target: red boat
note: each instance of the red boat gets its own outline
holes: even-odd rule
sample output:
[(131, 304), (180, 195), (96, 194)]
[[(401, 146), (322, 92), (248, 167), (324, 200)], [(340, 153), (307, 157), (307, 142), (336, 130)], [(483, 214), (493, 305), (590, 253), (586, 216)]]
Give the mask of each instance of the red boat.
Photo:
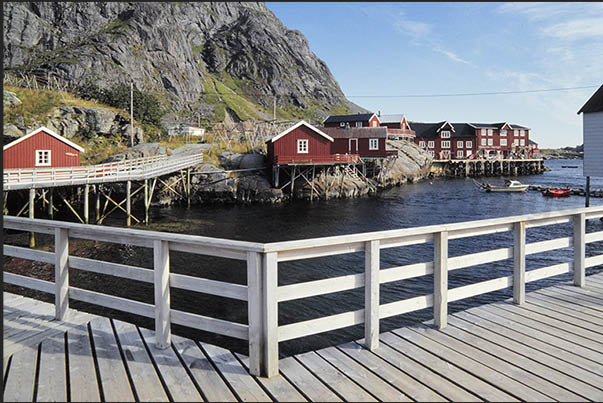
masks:
[(542, 192), (543, 196), (554, 197), (569, 197), (571, 194), (571, 189), (555, 188), (551, 189), (547, 189)]

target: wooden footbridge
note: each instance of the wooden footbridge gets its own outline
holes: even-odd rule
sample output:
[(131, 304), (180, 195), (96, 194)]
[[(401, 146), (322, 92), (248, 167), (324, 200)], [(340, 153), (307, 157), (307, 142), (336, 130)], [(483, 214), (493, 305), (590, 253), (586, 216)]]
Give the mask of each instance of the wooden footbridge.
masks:
[[(36, 200), (41, 200), (44, 207), (48, 207), (48, 216), (52, 218), (56, 210), (53, 189), (60, 187), (74, 187), (83, 193), (83, 211), (78, 212), (64, 196), (59, 195), (64, 203), (81, 223), (89, 223), (90, 201), (89, 193), (91, 189), (96, 195), (95, 222), (101, 225), (106, 216), (119, 209), (127, 214), (126, 222), (129, 227), (133, 218), (137, 223), (142, 221), (133, 216), (131, 211), (132, 197), (140, 191), (144, 191), (145, 223), (148, 223), (148, 212), (155, 189), (158, 182), (171, 191), (179, 194), (175, 187), (160, 179), (164, 175), (181, 172), (180, 181), (190, 204), (190, 182), (191, 168), (201, 163), (203, 159), (202, 153), (181, 157), (170, 157), (162, 155), (133, 159), (96, 165), (58, 168), (5, 169), (3, 175), (3, 187), (5, 192), (16, 190), (29, 190), (29, 200), (16, 215), (20, 216), (28, 209), (30, 218), (34, 218), (35, 204)], [(125, 198), (121, 203), (113, 200), (109, 191), (104, 190), (102, 184), (122, 182), (126, 183)], [(4, 210), (6, 215), (8, 195), (4, 195)], [(101, 211), (102, 196), (106, 199)], [(138, 189), (132, 189), (133, 184), (138, 184)], [(114, 207), (108, 210), (109, 203)]]
[[(5, 293), (4, 400), (204, 401), (603, 401), (603, 272), (586, 275), (586, 269), (603, 265), (602, 249), (592, 246), (587, 257), (586, 245), (603, 241), (602, 230), (586, 232), (586, 222), (603, 217), (603, 207), (586, 208), (442, 225), (265, 244), (122, 228), (113, 228), (5, 216), (4, 228), (55, 234), (54, 252), (4, 244), (4, 255), (54, 264), (54, 283), (4, 271), (4, 282), (55, 295), (55, 305)], [(365, 272), (279, 286), (279, 262), (351, 253), (365, 252)], [(364, 288), (364, 308), (295, 323), (279, 324), (277, 307), (281, 302), (354, 289)], [(246, 261), (247, 285), (243, 285), (178, 274), (170, 271), (170, 250)], [(248, 323), (237, 323), (170, 308), (170, 289), (181, 289), (247, 301)], [(154, 250), (153, 270), (68, 255), (70, 238), (92, 239), (101, 242), (125, 243)], [(69, 268), (106, 274), (155, 284), (155, 302), (141, 302), (75, 287), (69, 285)], [(279, 342), (359, 324), (364, 324), (365, 338), (357, 341), (279, 359)], [(452, 270), (510, 259), (509, 275), (449, 289), (448, 274)], [(247, 340), (250, 354), (246, 355), (171, 334), (171, 323)], [(381, 304), (379, 285), (433, 274), (433, 293)], [(509, 231), (513, 234), (512, 246), (449, 257), (448, 241)], [(69, 300), (83, 301), (156, 319), (154, 331), (109, 318), (98, 317), (69, 309)], [(382, 269), (380, 250), (432, 242), (434, 260)], [(448, 315), (448, 302), (511, 287), (513, 297), (506, 301), (484, 305)], [(432, 307), (434, 321), (380, 334), (380, 319)], [(573, 258), (546, 267), (526, 268), (526, 255), (549, 252), (561, 248), (572, 248)], [(526, 243), (526, 229), (570, 222), (573, 228), (567, 236)], [(526, 283), (565, 274), (551, 286), (526, 294)]]

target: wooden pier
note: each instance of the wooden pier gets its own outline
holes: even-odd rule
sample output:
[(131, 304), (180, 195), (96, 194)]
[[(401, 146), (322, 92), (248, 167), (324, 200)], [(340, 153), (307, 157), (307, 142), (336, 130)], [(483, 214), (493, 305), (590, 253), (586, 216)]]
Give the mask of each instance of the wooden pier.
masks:
[[(55, 305), (48, 305), (5, 294), (5, 368), (5, 400), (81, 400), (84, 393), (91, 400), (229, 400), (262, 401), (274, 400), (367, 401), (454, 400), (599, 401), (603, 400), (603, 273), (586, 276), (586, 268), (603, 266), (603, 252), (595, 247), (586, 252), (586, 245), (603, 241), (603, 231), (586, 232), (586, 222), (603, 217), (603, 206), (441, 225), (264, 244), (188, 235), (4, 216), (4, 228), (55, 235), (54, 252), (5, 244), (3, 254), (54, 265), (54, 283), (4, 271), (3, 282), (55, 295)], [(364, 272), (279, 286), (279, 262), (358, 252), (364, 253)], [(364, 289), (364, 308), (286, 324), (278, 323), (278, 303), (354, 289)], [(170, 270), (170, 250), (244, 261), (248, 270), (246, 285), (174, 273)], [(172, 309), (169, 294), (173, 288), (247, 301), (247, 324)], [(154, 284), (155, 298), (150, 303), (79, 288), (69, 284), (69, 269), (73, 268)], [(73, 238), (125, 244), (153, 250), (153, 269), (69, 255), (69, 241)], [(279, 342), (363, 324), (365, 339), (279, 359)], [(173, 324), (245, 340), (249, 347), (248, 357), (214, 346), (178, 337), (170, 332)], [(508, 275), (452, 288), (447, 284), (449, 271), (510, 259)], [(108, 318), (94, 318), (68, 308), (71, 299), (155, 319), (154, 332)], [(380, 303), (380, 285), (433, 274), (433, 293)], [(380, 250), (424, 244), (433, 244), (433, 260), (381, 268)], [(513, 233), (511, 244), (461, 255), (449, 254), (449, 241), (503, 232)], [(433, 309), (433, 322), (380, 334), (380, 320), (427, 308)], [(512, 289), (512, 299), (448, 315), (448, 303), (503, 289)], [(571, 247), (574, 256), (546, 267), (526, 267), (526, 256)], [(571, 229), (565, 236), (527, 243), (526, 228), (571, 223)], [(554, 286), (526, 294), (526, 283), (563, 275)]]
[(461, 177), (500, 176), (512, 176), (542, 174), (545, 170), (544, 160), (540, 159), (465, 159), (461, 160), (433, 160), (431, 172), (433, 173), (446, 176)]

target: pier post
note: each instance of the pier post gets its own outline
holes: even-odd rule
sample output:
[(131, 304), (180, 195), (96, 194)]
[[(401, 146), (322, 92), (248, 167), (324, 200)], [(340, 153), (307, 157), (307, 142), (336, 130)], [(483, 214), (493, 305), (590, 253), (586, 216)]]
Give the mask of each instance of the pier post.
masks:
[(89, 224), (89, 185), (87, 184), (85, 185), (84, 196), (84, 220), (85, 224)]
[(513, 252), (514, 258), (513, 265), (514, 263), (513, 278), (513, 302), (520, 305), (525, 303), (525, 250), (526, 240), (525, 221), (514, 223), (514, 243)]
[(191, 168), (187, 169), (187, 208), (190, 208), (191, 202), (191, 176), (190, 169)]
[(247, 252), (247, 266), (248, 314), (248, 321), (249, 331), (248, 335), (249, 357), (249, 370), (252, 375), (261, 376), (262, 370), (264, 365), (262, 357), (264, 347), (263, 343), (264, 341), (262, 332), (264, 327), (262, 312), (262, 286), (263, 282), (262, 273), (262, 254), (255, 252)]
[(53, 220), (54, 213), (53, 194), (53, 188), (49, 188), (48, 203), (48, 214), (51, 220), (52, 218)]
[(581, 287), (585, 287), (585, 213), (581, 213), (574, 216), (573, 225), (574, 225), (573, 242), (574, 255), (573, 266), (574, 273), (573, 274), (574, 285)]
[(95, 206), (95, 222), (98, 223), (100, 222), (100, 209), (101, 199), (100, 184), (95, 186), (96, 199)]
[(127, 193), (126, 198), (127, 202), (126, 200), (127, 226), (131, 226), (131, 181), (128, 180), (126, 184), (126, 191)]
[[(29, 190), (29, 217), (30, 219), (34, 219), (35, 202), (36, 190), (37, 189), (33, 188)], [(34, 232), (30, 232), (29, 244), (30, 248), (34, 248), (35, 246), (35, 234)]]
[(263, 361), (261, 365), (262, 376), (270, 377), (278, 375), (278, 360), (279, 356), (278, 335), (278, 302), (277, 298), (278, 278), (278, 263), (276, 251), (264, 254), (262, 265), (262, 302), (261, 306), (263, 321), (262, 320)]
[(443, 231), (434, 234), (434, 296), (433, 300), (434, 314), (434, 324), (436, 328), (441, 329), (445, 328), (447, 324), (448, 283), (448, 231)]
[(380, 287), (379, 277), (380, 263), (380, 244), (379, 240), (367, 241), (365, 247), (365, 319), (364, 323), (365, 339), (365, 346), (372, 351), (376, 350), (379, 346), (379, 311), (380, 299), (379, 295)]
[(69, 278), (68, 253), (69, 245), (68, 230), (63, 228), (56, 228), (55, 231), (55, 315), (57, 320), (65, 320), (69, 309), (69, 299), (68, 295), (69, 287)]
[(169, 279), (170, 269), (169, 248), (168, 241), (158, 240), (154, 240), (154, 285), (155, 319), (155, 327), (156, 347), (160, 349), (165, 349), (170, 347), (171, 341), (170, 306), (170, 294)]
[(145, 216), (145, 224), (148, 225), (149, 223), (149, 214), (148, 216), (149, 210), (149, 205), (150, 205), (148, 187), (148, 179), (144, 179), (144, 196)]

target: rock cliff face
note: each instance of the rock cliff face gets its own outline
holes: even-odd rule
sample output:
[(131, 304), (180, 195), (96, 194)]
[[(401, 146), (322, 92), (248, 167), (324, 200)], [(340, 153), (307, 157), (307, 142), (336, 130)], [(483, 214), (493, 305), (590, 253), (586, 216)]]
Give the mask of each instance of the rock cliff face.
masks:
[[(3, 63), (6, 71), (35, 73), (46, 76), (49, 72), (76, 86), (90, 80), (103, 88), (133, 79), (138, 88), (157, 94), (164, 104), (180, 114), (194, 114), (207, 118), (217, 112), (216, 105), (222, 103), (226, 105), (221, 111), (249, 117), (265, 117), (271, 115), (274, 95), (282, 112), (296, 110), (296, 117), (324, 118), (330, 112), (359, 112), (364, 110), (346, 99), (325, 63), (312, 53), (304, 36), (300, 32), (287, 29), (263, 3), (101, 2), (31, 2), (29, 3), (3, 3), (4, 33)], [(237, 93), (241, 98), (228, 99), (222, 95)]]

